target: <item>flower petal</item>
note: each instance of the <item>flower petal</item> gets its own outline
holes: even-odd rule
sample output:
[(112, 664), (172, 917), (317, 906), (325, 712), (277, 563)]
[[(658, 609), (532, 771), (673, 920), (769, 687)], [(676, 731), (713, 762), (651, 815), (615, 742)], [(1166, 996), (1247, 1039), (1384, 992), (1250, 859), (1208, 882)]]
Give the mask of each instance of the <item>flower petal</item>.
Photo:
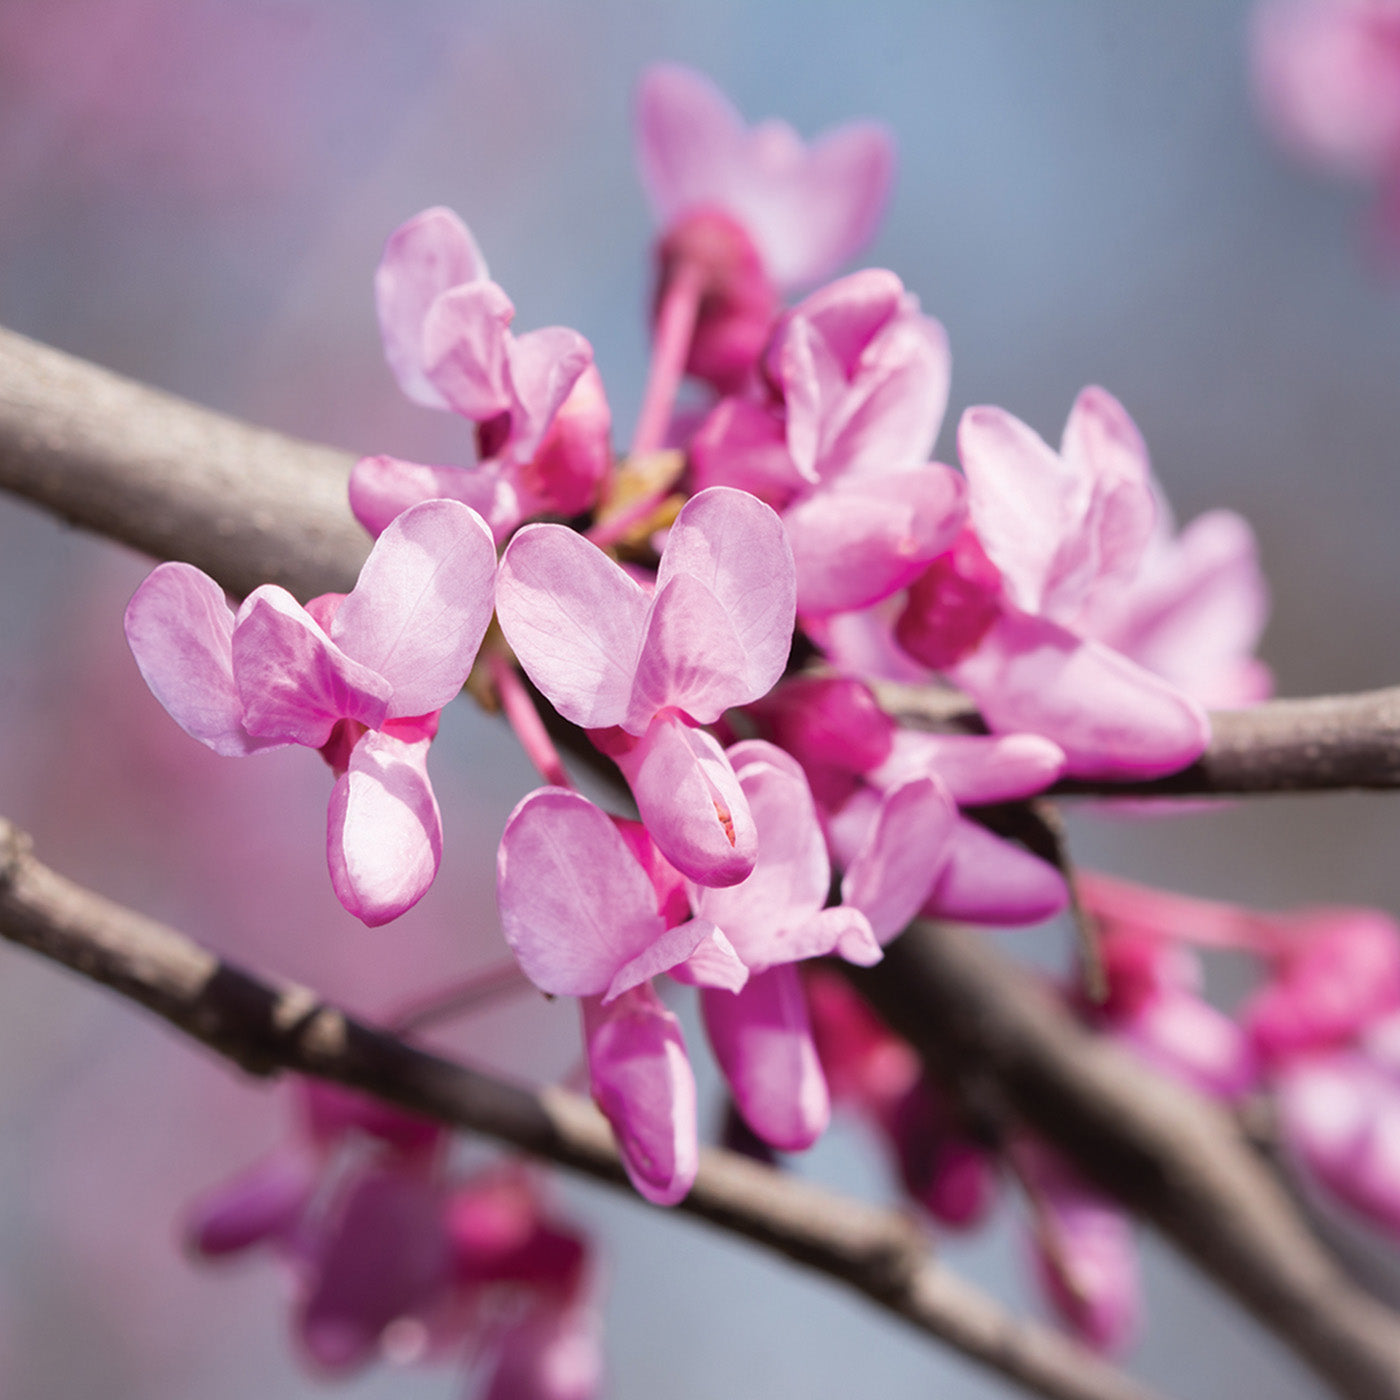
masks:
[(345, 655), (286, 590), (274, 585), (262, 585), (249, 595), (238, 612), (232, 635), (233, 673), (243, 707), (243, 723), (251, 733), (271, 739), (294, 742), (318, 748), (325, 744), (339, 719), (352, 719), (373, 729), (384, 723), (392, 690), (390, 684), (374, 670)]
[(386, 358), (404, 393), (414, 401), (429, 407), (446, 408), (447, 402), (426, 376), (424, 356), (424, 324), (434, 300), (452, 287), (488, 278), (487, 266), (469, 230), (452, 210), (436, 207), (424, 211), (402, 225), (389, 237), (375, 277), (375, 297)]
[(871, 781), (883, 788), (920, 776), (937, 776), (958, 805), (978, 805), (1016, 800), (1038, 794), (1059, 777), (1065, 766), (1064, 754), (1056, 744), (1036, 734), (1012, 734), (992, 736), (919, 732), (900, 728), (894, 733), (890, 757), (871, 773)]
[(599, 998), (585, 998), (581, 1004), (593, 1097), (613, 1128), (629, 1179), (642, 1195), (656, 1204), (673, 1205), (688, 1193), (699, 1167), (695, 1084), (678, 1021), (647, 983), (604, 1006)]
[(504, 936), (528, 978), (544, 991), (554, 995), (598, 995), (607, 991), (621, 970), (661, 939), (665, 931), (652, 883), (609, 817), (576, 792), (554, 787), (536, 790), (519, 803), (507, 821), (497, 858), (497, 897)]
[(138, 666), (153, 694), (186, 732), (222, 756), (240, 756), (286, 742), (250, 734), (242, 723), (242, 704), (234, 679), (232, 652), (234, 614), (221, 587), (200, 570), (180, 561), (160, 564), (137, 589), (126, 609), (124, 624), (127, 639)]
[(996, 836), (978, 824), (959, 817), (954, 829), (947, 862), (922, 911), (927, 917), (949, 919), (978, 924), (1016, 926), (1038, 923), (1064, 910), (1070, 898), (1063, 876), (1049, 863)]
[(425, 465), (381, 455), (360, 459), (352, 469), (349, 487), (350, 506), (357, 520), (371, 535), (378, 537), (397, 516), (414, 505), (433, 499), (451, 499), (472, 508), (485, 520), (497, 541), (506, 539), (522, 518), (518, 494), (497, 463), (485, 463), (475, 468)]
[(814, 1043), (801, 980), (794, 967), (779, 966), (753, 976), (741, 992), (703, 991), (701, 1001), (708, 1038), (746, 1124), (763, 1140), (781, 1151), (801, 1151), (811, 1146), (824, 1131), (830, 1119), (829, 1094)]
[(593, 349), (584, 336), (566, 327), (546, 327), (514, 339), (507, 349), (509, 379), (514, 400), (511, 433), (505, 453), (515, 463), (526, 464), (535, 456), (557, 415), (581, 377), (593, 363)]
[(720, 986), (733, 991), (743, 986), (749, 976), (746, 967), (723, 932), (707, 920), (693, 919), (665, 931), (616, 973), (603, 997), (605, 1004), (644, 982), (684, 964), (688, 972), (687, 981), (709, 986)]
[(1184, 693), (1105, 646), (1081, 638), (1046, 619), (1008, 612), (991, 629), (980, 647), (954, 669), (955, 680), (975, 698), (990, 728), (999, 731), (1023, 731), (1042, 735), (1060, 746), (1066, 756), (1066, 771), (1076, 776), (1098, 778), (1154, 777), (1173, 772), (1196, 760), (1209, 742), (1209, 723), (1202, 708)]
[(460, 690), (470, 671), (493, 611), (496, 556), (490, 531), (477, 513), (453, 500), (432, 500), (416, 506), (397, 517), (383, 532), (331, 624), (331, 637), (348, 656), (379, 673), (393, 688), (387, 712), (389, 718), (407, 718), (442, 709)]
[(346, 772), (337, 780), (329, 803), (327, 852), (333, 887), (343, 906), (371, 928), (395, 919), (419, 900), (433, 882), (440, 862), (442, 847), (440, 812), (425, 768), (430, 739), (408, 743), (387, 733), (370, 731), (354, 746)]
[(705, 584), (727, 614), (746, 657), (742, 674), (736, 681), (736, 704), (762, 697), (778, 680), (788, 659), (795, 616), (795, 588), (791, 550), (781, 521), (772, 509), (744, 491), (719, 486), (694, 495), (680, 513), (669, 534), (658, 572), (656, 587), (658, 598), (671, 580), (685, 574)]
[(621, 723), (626, 716), (650, 603), (643, 589), (599, 549), (572, 530), (560, 525), (531, 525), (519, 530), (507, 547), (498, 572), (496, 604), (502, 631), (530, 677), (563, 717), (586, 728), (607, 728)]
[(674, 711), (662, 711), (636, 746), (616, 759), (628, 781), (642, 819), (659, 850), (683, 874), (702, 885), (732, 885), (745, 878), (753, 869), (757, 853), (757, 835), (746, 797), (720, 746), (708, 732), (688, 726)]

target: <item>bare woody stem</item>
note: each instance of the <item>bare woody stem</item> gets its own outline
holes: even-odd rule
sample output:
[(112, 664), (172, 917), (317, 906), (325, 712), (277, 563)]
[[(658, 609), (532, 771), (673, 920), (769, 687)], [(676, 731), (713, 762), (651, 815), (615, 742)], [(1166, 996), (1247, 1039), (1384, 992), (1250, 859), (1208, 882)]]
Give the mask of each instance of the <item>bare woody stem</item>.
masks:
[[(607, 1123), (588, 1102), (561, 1090), (530, 1091), (438, 1057), (354, 1019), (297, 985), (275, 985), (221, 960), (183, 935), (64, 879), (33, 857), (27, 838), (0, 817), (0, 935), (132, 999), (251, 1074), (291, 1071), (343, 1084), (630, 1191)], [(676, 1210), (765, 1247), (851, 1288), (879, 1307), (1036, 1393), (1057, 1400), (1152, 1400), (1151, 1394), (1105, 1362), (1043, 1326), (1020, 1320), (931, 1260), (923, 1232), (910, 1217), (837, 1195), (726, 1151), (706, 1150), (694, 1189)]]
[(887, 1022), (916, 1047), (937, 1078), (955, 1085), (974, 1110), (1004, 1127), (1027, 1126), (1058, 1148), (1102, 1189), (1148, 1219), (1247, 1306), (1341, 1394), (1360, 1400), (1400, 1398), (1400, 1319), (1346, 1278), (1312, 1233), (1276, 1177), (1245, 1140), (1234, 1120), (1213, 1104), (1146, 1068), (1108, 1041), (1083, 1028), (1029, 975), (993, 951), (983, 935), (920, 922), (891, 944), (882, 963), (871, 969), (842, 968)]

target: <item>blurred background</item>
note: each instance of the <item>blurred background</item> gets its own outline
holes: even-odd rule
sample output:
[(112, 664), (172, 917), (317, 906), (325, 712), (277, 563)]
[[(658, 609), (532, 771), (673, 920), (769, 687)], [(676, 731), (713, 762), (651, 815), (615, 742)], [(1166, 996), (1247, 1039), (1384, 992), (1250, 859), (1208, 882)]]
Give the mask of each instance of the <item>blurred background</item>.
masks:
[[(565, 323), (590, 337), (624, 438), (641, 397), (651, 229), (634, 171), (629, 116), (637, 74), (653, 59), (683, 60), (711, 74), (751, 120), (777, 113), (808, 135), (852, 116), (879, 116), (898, 134), (901, 166), (892, 208), (867, 261), (894, 268), (950, 331), (955, 371), (942, 457), (963, 406), (996, 401), (1054, 440), (1078, 388), (1103, 382), (1137, 419), (1180, 519), (1226, 504), (1255, 522), (1275, 600), (1264, 652), (1285, 695), (1348, 690), (1396, 681), (1395, 593), (1400, 584), (1400, 281), (1367, 253), (1364, 190), (1328, 183), (1279, 155), (1252, 112), (1241, 0), (1139, 6), (1105, 0), (867, 0), (711, 0), (703, 5), (505, 0), (0, 0), (0, 322), (207, 405), (354, 451), (466, 462), (465, 426), (403, 400), (381, 360), (370, 282), (384, 237), (407, 216), (440, 202), (463, 214), (517, 308), (517, 328)], [(121, 610), (148, 563), (0, 500), (0, 805), (57, 868), (265, 970), (297, 977), (374, 1015), (504, 956), (493, 909), (494, 846), (505, 815), (533, 780), (499, 727), (462, 704), (447, 713), (433, 758), (448, 847), (438, 886), (401, 924), (371, 932), (339, 911), (324, 871), (327, 770), (297, 750), (229, 763), (182, 736), (142, 686), (120, 635)], [(179, 1252), (182, 1208), (286, 1135), (289, 1109), (280, 1091), (249, 1086), (130, 1009), (12, 950), (0, 952), (0, 1393), (6, 1400), (300, 1397), (331, 1393), (298, 1365), (287, 1332), (288, 1285), (272, 1259), (196, 1267)], [(993, 1397), (1009, 1390), (817, 1281), (619, 1196), (561, 1180), (559, 1196), (603, 1241), (611, 1397)], [(1075, 819), (1078, 859), (1176, 888), (1277, 907), (1305, 901), (1400, 905), (1400, 798), (1278, 799), (1175, 820)], [(1130, 1367), (1175, 1396), (1306, 1397), (1321, 1391), (1279, 1347), (1156, 1241), (1144, 1237), (1148, 1325)], [(525, 997), (453, 1027), (447, 1042), (472, 1060), (529, 1077), (567, 1074), (578, 1051), (573, 1009)], [(1017, 1228), (1004, 1214), (989, 1231), (941, 1246), (947, 1262), (1021, 1309), (1034, 1309)], [(871, 1144), (839, 1124), (802, 1168), (852, 1192), (891, 1194)], [(459, 1396), (460, 1374), (383, 1368), (336, 1388), (346, 1398)], [(1005, 942), (1045, 961), (1063, 958), (1066, 932), (1054, 927)], [(1243, 990), (1238, 968), (1214, 965), (1215, 990), (1226, 1003)]]

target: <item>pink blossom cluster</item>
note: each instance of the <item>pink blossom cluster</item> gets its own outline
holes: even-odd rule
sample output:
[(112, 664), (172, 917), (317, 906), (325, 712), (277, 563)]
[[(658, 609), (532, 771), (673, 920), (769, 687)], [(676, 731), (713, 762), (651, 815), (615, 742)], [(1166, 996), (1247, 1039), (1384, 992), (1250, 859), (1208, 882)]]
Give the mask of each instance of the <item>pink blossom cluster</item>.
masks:
[[(662, 1204), (685, 1197), (699, 1164), (697, 1088), (671, 989), (697, 987), (706, 1036), (743, 1121), (763, 1144), (786, 1153), (808, 1147), (827, 1126), (833, 1097), (861, 1098), (892, 1142), (905, 1180), (939, 1217), (970, 1223), (991, 1199), (991, 1157), (885, 1036), (878, 1051), (833, 1051), (832, 993), (799, 970), (817, 957), (868, 965), (918, 912), (999, 927), (1043, 921), (1068, 902), (1062, 871), (976, 820), (976, 808), (1034, 797), (1063, 775), (1110, 780), (1159, 776), (1193, 762), (1209, 740), (1205, 704), (1247, 704), (1267, 693), (1268, 675), (1252, 655), (1267, 605), (1248, 526), (1222, 511), (1175, 532), (1137, 427), (1105, 389), (1087, 388), (1074, 403), (1058, 452), (1002, 408), (968, 408), (956, 433), (960, 469), (934, 460), (952, 372), (947, 334), (890, 270), (840, 276), (788, 307), (782, 293), (827, 279), (870, 238), (893, 177), (891, 138), (873, 123), (842, 127), (809, 147), (778, 121), (750, 129), (702, 76), (667, 65), (643, 79), (638, 112), (641, 169), (659, 222), (653, 359), (630, 451), (615, 455), (605, 387), (585, 338), (560, 326), (515, 334), (512, 308), (464, 223), (444, 208), (422, 212), (390, 236), (374, 285), (387, 362), (409, 398), (471, 422), (475, 464), (431, 465), (367, 456), (353, 470), (349, 502), (376, 542), (353, 592), (300, 605), (278, 587), (259, 587), (235, 612), (212, 580), (186, 564), (162, 564), (131, 600), (126, 634), (150, 687), (187, 733), (228, 756), (291, 742), (318, 749), (334, 771), (327, 850), (335, 893), (365, 923), (385, 923), (413, 905), (436, 875), (444, 841), (424, 762), (442, 710), (471, 672), (494, 610), (504, 642), (488, 641), (486, 664), (516, 731), (547, 782), (514, 808), (498, 849), (498, 905), (505, 939), (527, 977), (548, 996), (579, 998), (589, 1079), (638, 1191)], [(278, 1238), (307, 1270), (306, 1319), (334, 1318), (308, 1345), (361, 1357), (391, 1318), (437, 1310), (452, 1250), (440, 1182), (396, 1136), (371, 1128), (380, 1161), (331, 1214), (308, 1226), (309, 1183), (324, 1170), (325, 1141), (316, 1134), (206, 1221), (201, 1238)], [(1010, 1155), (1057, 1233), (1048, 1284), (1095, 1342), (1119, 1337), (1132, 1308), (1110, 1285), (1126, 1247), (1115, 1215), (1042, 1144), (1026, 1141)], [(607, 813), (574, 790), (514, 666), (561, 718), (585, 733), (630, 789), (640, 821)], [(881, 680), (939, 681), (975, 701), (982, 732), (919, 733), (895, 722), (876, 698)], [(375, 1258), (400, 1210), (426, 1252), (374, 1266), (375, 1287), (347, 1302), (353, 1249)], [(1162, 973), (1165, 1023), (1190, 993)], [(1086, 1275), (1067, 1279), (1064, 1262), (1082, 1238)], [(403, 1269), (409, 1302), (376, 1291)]]

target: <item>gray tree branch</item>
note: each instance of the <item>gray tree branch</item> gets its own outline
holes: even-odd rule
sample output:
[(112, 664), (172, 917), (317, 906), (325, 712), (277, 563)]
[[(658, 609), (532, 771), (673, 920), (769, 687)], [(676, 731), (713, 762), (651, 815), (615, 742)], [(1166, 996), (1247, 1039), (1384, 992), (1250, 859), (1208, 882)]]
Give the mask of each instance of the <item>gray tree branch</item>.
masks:
[[(556, 1089), (533, 1092), (458, 1065), (358, 1021), (296, 985), (275, 985), (221, 960), (183, 935), (68, 881), (35, 859), (27, 837), (0, 817), (0, 935), (132, 999), (250, 1073), (264, 1075), (290, 1070), (358, 1089), (461, 1129), (481, 1134), (630, 1192), (608, 1124), (586, 1100)], [(1075, 1343), (1037, 1324), (1019, 1320), (931, 1259), (927, 1239), (911, 1217), (843, 1197), (729, 1152), (705, 1151), (694, 1188), (677, 1210), (771, 1250), (849, 1287), (879, 1307), (1028, 1389), (1056, 1400), (1152, 1400), (1148, 1391)]]

